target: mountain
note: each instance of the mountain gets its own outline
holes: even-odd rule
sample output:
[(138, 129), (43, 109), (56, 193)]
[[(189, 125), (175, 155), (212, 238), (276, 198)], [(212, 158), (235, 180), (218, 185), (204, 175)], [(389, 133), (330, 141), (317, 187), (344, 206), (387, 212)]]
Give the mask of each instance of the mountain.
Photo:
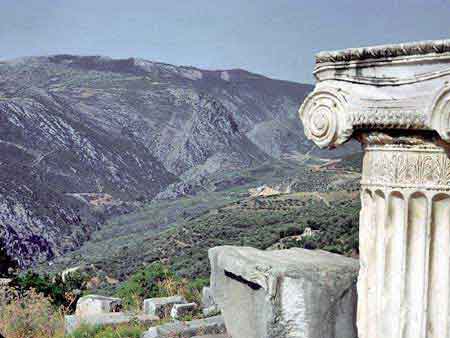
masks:
[(305, 139), (302, 126), (297, 116), (298, 107), (313, 86), (272, 79), (239, 69), (218, 71), (176, 66), (139, 59), (114, 59), (96, 56), (55, 55), (47, 57), (32, 57), (0, 62), (0, 205), (0, 249), (15, 259), (20, 267), (27, 267), (37, 261), (51, 259), (75, 248), (91, 237), (110, 213), (124, 213), (138, 206), (138, 201), (172, 198), (196, 193), (205, 178), (212, 174), (252, 167), (270, 160), (310, 153), (327, 156), (327, 152), (313, 150), (312, 144)]

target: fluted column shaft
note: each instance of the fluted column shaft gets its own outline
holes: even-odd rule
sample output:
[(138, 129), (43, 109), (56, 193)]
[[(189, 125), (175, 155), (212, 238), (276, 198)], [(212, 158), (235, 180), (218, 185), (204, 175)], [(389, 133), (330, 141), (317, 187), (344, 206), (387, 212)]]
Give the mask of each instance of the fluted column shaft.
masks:
[(362, 206), (360, 221), (360, 273), (358, 283), (358, 324), (359, 338), (449, 338), (450, 254), (450, 161), (447, 148), (433, 143), (421, 141), (401, 144), (370, 144), (366, 146), (363, 165), (362, 190), (361, 194)]

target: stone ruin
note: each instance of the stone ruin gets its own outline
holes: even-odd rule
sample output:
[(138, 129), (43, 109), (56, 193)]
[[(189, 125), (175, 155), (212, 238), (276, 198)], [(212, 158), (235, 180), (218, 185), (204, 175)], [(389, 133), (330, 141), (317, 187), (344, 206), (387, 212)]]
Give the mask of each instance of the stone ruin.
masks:
[[(360, 243), (360, 264), (358, 281), (357, 330), (358, 338), (450, 338), (449, 309), (450, 281), (450, 39), (352, 49), (317, 54), (314, 74), (318, 82), (313, 92), (306, 98), (299, 111), (307, 137), (321, 147), (334, 148), (352, 139), (359, 141), (364, 151), (361, 186)], [(348, 291), (354, 265), (349, 259), (325, 257), (322, 252), (307, 253), (300, 251), (258, 252), (253, 249), (224, 247), (212, 250), (213, 272), (212, 285), (227, 326), (233, 338), (276, 338), (287, 337), (310, 338), (356, 338), (356, 331), (352, 329), (352, 296)]]
[[(127, 312), (122, 310), (122, 302), (120, 298), (107, 297), (99, 295), (87, 295), (79, 299), (76, 306), (76, 310), (74, 315), (65, 316), (65, 328), (66, 334), (70, 335), (78, 328), (83, 325), (104, 326), (114, 326), (133, 322), (137, 322), (150, 328), (143, 336), (143, 338), (168, 338), (179, 337), (188, 338), (206, 334), (220, 335), (226, 332), (222, 316), (211, 316), (204, 319), (195, 320), (187, 322), (182, 321), (183, 316), (191, 314), (196, 310), (197, 304), (193, 303), (188, 303), (183, 297), (179, 296), (145, 299), (143, 303), (143, 307), (141, 312)], [(157, 325), (163, 319), (173, 319), (165, 324)]]
[(360, 268), (358, 284), (358, 317), (357, 322), (359, 338), (449, 338), (450, 231), (450, 39), (352, 49), (334, 52), (324, 52), (317, 55), (314, 74), (318, 81), (316, 88), (306, 99), (299, 112), (308, 137), (321, 147), (336, 147), (353, 138), (361, 142), (364, 152), (361, 187), (362, 210), (360, 216)]
[[(220, 247), (209, 250), (211, 266), (211, 288), (204, 291), (205, 312), (221, 309), (229, 336), (236, 338), (449, 338), (450, 252), (450, 40), (442, 40), (360, 48), (318, 53), (314, 74), (318, 82), (314, 91), (306, 98), (299, 111), (307, 137), (321, 147), (334, 148), (352, 139), (359, 141), (364, 151), (361, 186), (360, 241), (360, 261), (325, 252), (297, 249), (265, 251), (241, 247)], [(195, 327), (198, 323), (187, 324), (171, 323), (173, 330), (184, 330), (186, 338), (194, 336), (188, 325)], [(151, 328), (144, 337), (164, 337), (167, 328)]]

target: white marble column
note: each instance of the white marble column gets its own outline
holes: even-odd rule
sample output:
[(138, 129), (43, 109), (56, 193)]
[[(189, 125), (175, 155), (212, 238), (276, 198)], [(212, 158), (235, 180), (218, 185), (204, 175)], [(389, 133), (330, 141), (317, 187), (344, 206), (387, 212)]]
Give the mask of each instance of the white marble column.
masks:
[(450, 155), (450, 41), (428, 41), (416, 43), (353, 49), (318, 54), (315, 73), (318, 83), (315, 90), (305, 101), (300, 110), (300, 116), (305, 126), (305, 134), (322, 147), (336, 147), (353, 137), (362, 143), (364, 152), (361, 187), (360, 242), (360, 271), (358, 283), (358, 326), (359, 338), (450, 338)]
[(368, 144), (365, 148), (361, 196), (362, 204), (360, 227), (360, 258), (358, 326), (361, 338), (367, 337), (444, 338), (448, 337), (448, 319), (450, 252), (450, 163), (447, 149), (422, 140), (419, 144)]

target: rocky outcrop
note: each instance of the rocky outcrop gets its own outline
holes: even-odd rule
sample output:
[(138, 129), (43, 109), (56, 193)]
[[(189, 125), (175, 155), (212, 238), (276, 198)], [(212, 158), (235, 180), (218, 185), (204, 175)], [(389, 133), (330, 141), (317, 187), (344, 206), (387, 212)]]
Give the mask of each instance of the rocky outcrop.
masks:
[(211, 265), (211, 285), (215, 299), (222, 311), (228, 332), (233, 338), (275, 338), (292, 337), (315, 338), (356, 338), (356, 282), (358, 270), (358, 261), (328, 252), (296, 249), (273, 251), (263, 251), (247, 247), (234, 247), (226, 246), (210, 249), (209, 254)]

